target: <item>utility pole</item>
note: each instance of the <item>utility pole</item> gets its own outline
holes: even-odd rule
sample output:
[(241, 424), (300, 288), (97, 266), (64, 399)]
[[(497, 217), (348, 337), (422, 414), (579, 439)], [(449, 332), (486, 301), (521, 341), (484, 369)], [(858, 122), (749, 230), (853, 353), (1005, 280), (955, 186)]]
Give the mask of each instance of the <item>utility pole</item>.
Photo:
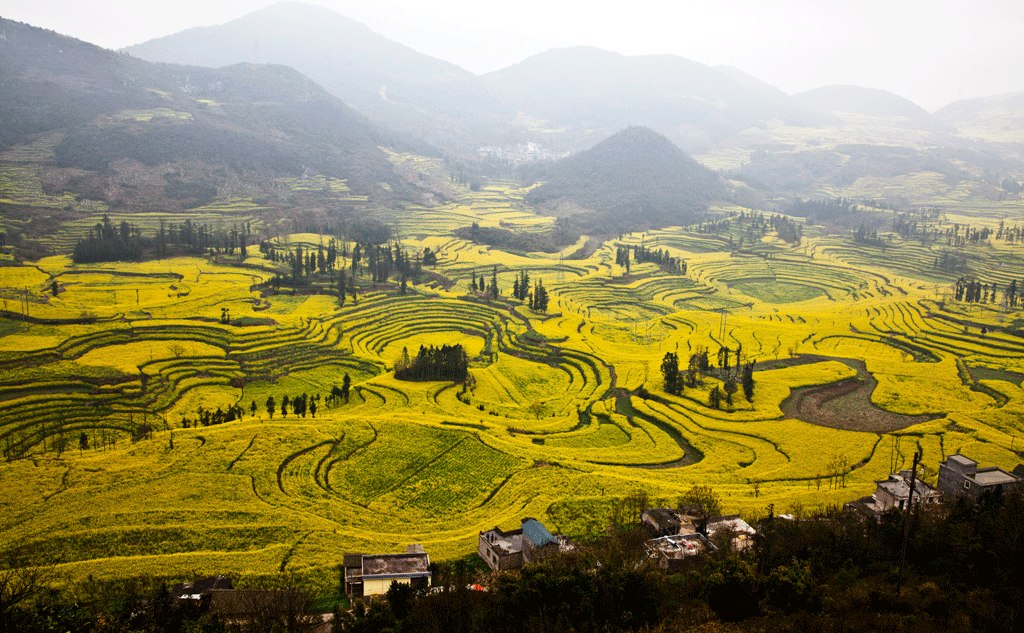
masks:
[(912, 512), (916, 475), (916, 470), (919, 464), (921, 457), (921, 451), (915, 451), (911, 472), (910, 487), (910, 491), (904, 515), (903, 534), (900, 563), (896, 589), (898, 598), (901, 591), (906, 560), (906, 556), (909, 537), (909, 529)]

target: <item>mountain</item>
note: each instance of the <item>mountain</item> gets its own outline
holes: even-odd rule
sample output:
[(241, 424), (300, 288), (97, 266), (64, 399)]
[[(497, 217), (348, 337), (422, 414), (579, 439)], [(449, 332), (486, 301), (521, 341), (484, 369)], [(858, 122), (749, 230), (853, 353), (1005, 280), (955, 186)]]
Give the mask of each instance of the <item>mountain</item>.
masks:
[(855, 113), (873, 117), (901, 117), (920, 122), (925, 122), (931, 117), (928, 112), (913, 102), (888, 91), (847, 85), (829, 85), (793, 95), (793, 100), (806, 107), (822, 111)]
[(792, 105), (787, 94), (730, 68), (714, 68), (673, 55), (627, 56), (590, 47), (575, 47), (548, 51), (529, 58), (518, 64), (483, 76), (483, 80), (493, 92), (520, 112), (544, 121), (552, 128), (567, 128), (576, 135), (568, 141), (577, 145), (588, 145), (593, 136), (612, 133), (630, 125), (643, 125), (655, 128), (689, 150), (703, 149), (739, 131), (772, 119), (795, 119), (815, 116)]
[(318, 174), (347, 180), (351, 189), (367, 195), (385, 195), (401, 186), (380, 146), (387, 137), (352, 109), (297, 72), (284, 66), (235, 65), (217, 70), (146, 62), (20, 23), (0, 19), (0, 93), (0, 148), (46, 139), (54, 152), (47, 165), (47, 177), (57, 186), (122, 207), (182, 208), (207, 202), (230, 183), (242, 183), (247, 189), (267, 191), (273, 188), (272, 178)]
[(306, 75), (378, 124), (438, 145), (472, 145), (467, 137), (490, 124), (486, 112), (498, 110), (474, 75), (455, 65), (420, 53), (375, 33), (366, 26), (322, 7), (298, 2), (280, 2), (222, 25), (195, 28), (126, 48), (128, 54), (150, 61), (179, 63), (210, 67), (220, 67), (244, 62), (285, 64)]
[(946, 106), (935, 112), (934, 117), (939, 121), (957, 130), (961, 135), (990, 141), (1024, 143), (1024, 93), (1009, 93), (983, 98), (957, 101)]
[(590, 149), (555, 163), (541, 176), (545, 182), (528, 195), (527, 202), (558, 212), (568, 209), (583, 210), (582, 222), (606, 230), (621, 230), (691, 223), (698, 219), (710, 201), (725, 194), (725, 188), (717, 175), (699, 164), (665, 137), (646, 127), (630, 127), (599, 143)]

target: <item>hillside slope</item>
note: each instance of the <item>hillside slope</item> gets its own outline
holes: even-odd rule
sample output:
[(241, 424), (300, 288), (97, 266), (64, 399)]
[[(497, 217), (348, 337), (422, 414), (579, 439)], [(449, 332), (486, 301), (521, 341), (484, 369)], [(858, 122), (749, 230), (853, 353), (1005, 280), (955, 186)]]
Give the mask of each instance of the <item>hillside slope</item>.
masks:
[(528, 195), (527, 202), (553, 208), (577, 205), (593, 214), (584, 221), (600, 227), (615, 230), (683, 224), (695, 221), (711, 200), (724, 194), (724, 187), (717, 175), (702, 166), (660, 134), (643, 127), (630, 127), (603, 141), (590, 149), (556, 163), (542, 176), (544, 183)]
[(627, 56), (588, 47), (574, 47), (543, 52), (515, 65), (483, 76), (490, 89), (521, 111), (547, 122), (553, 127), (566, 126), (575, 131), (577, 143), (592, 144), (585, 132), (592, 130), (592, 135), (610, 134), (630, 125), (642, 125), (654, 128), (688, 150), (706, 147), (736, 132), (769, 119), (813, 119), (813, 114), (801, 111), (789, 104), (789, 97), (777, 89), (738, 74), (734, 69), (714, 68), (673, 55)]
[[(401, 184), (379, 146), (386, 137), (352, 109), (297, 72), (282, 66), (237, 65), (216, 70), (150, 63), (20, 23), (1, 20), (5, 38), (0, 41), (0, 89), (6, 97), (0, 102), (0, 148), (48, 138), (53, 153), (48, 165), (57, 171), (48, 175), (66, 189), (119, 206), (130, 207), (142, 204), (179, 208), (207, 201), (229, 182), (242, 181), (258, 188), (268, 186), (267, 177), (319, 174), (347, 180), (351, 189), (370, 195), (400, 190)], [(167, 187), (141, 186), (141, 182), (166, 181)], [(173, 186), (176, 179), (186, 181), (187, 187)], [(128, 173), (134, 174), (131, 183), (124, 183)]]
[(472, 130), (485, 109), (495, 108), (475, 76), (453, 64), (420, 53), (375, 33), (366, 26), (325, 8), (298, 2), (281, 2), (221, 25), (195, 28), (126, 48), (129, 54), (151, 61), (190, 64), (209, 67), (220, 67), (244, 62), (282, 64), (297, 69), (377, 123), (430, 142), (461, 144), (468, 130)]

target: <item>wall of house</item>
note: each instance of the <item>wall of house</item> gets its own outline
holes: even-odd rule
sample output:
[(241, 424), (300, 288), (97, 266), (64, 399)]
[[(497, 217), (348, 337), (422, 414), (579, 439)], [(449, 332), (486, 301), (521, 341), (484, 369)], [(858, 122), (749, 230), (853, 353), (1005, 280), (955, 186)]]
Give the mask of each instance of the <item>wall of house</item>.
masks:
[(963, 483), (966, 479), (962, 473), (958, 472), (944, 464), (940, 464), (938, 479), (938, 488), (943, 495), (948, 499), (952, 499), (966, 494), (974, 498), (974, 486), (972, 481), (971, 488), (967, 489), (963, 487)]
[(522, 553), (518, 552), (511, 554), (502, 555), (495, 551), (485, 539), (481, 537), (478, 543), (478, 554), (489, 566), (492, 570), (499, 571), (522, 568), (523, 563), (523, 557)]
[(401, 578), (399, 579), (382, 579), (364, 580), (363, 595), (368, 596), (381, 595), (386, 594), (393, 581), (405, 585), (411, 585), (411, 579)]

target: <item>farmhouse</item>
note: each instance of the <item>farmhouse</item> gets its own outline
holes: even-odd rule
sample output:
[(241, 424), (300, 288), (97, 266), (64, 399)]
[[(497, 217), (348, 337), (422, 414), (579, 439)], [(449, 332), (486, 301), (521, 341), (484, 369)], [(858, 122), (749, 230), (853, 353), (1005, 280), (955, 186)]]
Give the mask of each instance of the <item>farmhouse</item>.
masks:
[(405, 554), (384, 554), (380, 555), (348, 554), (344, 556), (345, 593), (353, 598), (366, 597), (385, 594), (393, 582), (409, 585), (417, 589), (429, 587), (432, 577), (429, 557), (420, 545), (408, 545)]
[(655, 536), (667, 536), (694, 532), (695, 528), (692, 519), (688, 516), (675, 509), (669, 508), (650, 508), (643, 511), (641, 515), (641, 524), (651, 533)]
[(535, 562), (554, 555), (574, 551), (575, 547), (566, 537), (552, 535), (542, 523), (532, 518), (524, 518), (521, 523), (521, 528), (506, 532), (497, 527), (493, 529), (479, 534), (478, 543), (478, 553), (493, 571), (500, 571), (521, 568), (524, 564)]
[[(908, 469), (892, 474), (885, 480), (876, 482), (876, 491), (869, 497), (865, 497), (856, 501), (847, 503), (843, 508), (874, 518), (892, 509), (904, 510), (910, 498), (910, 484), (912, 471)], [(937, 504), (943, 495), (937, 490), (919, 479), (915, 477), (913, 488), (913, 500), (915, 504)]]
[(753, 545), (753, 538), (756, 534), (756, 530), (737, 515), (728, 515), (708, 519), (706, 528), (708, 538), (714, 538), (718, 533), (731, 535), (730, 543), (733, 551), (742, 552)]
[(1019, 466), (1011, 473), (997, 467), (978, 468), (977, 462), (965, 456), (957, 454), (949, 457), (939, 465), (938, 488), (948, 499), (964, 497), (975, 501), (985, 493), (1009, 491), (1024, 487), (1024, 472), (1017, 473), (1024, 470)]
[(645, 544), (645, 550), (648, 556), (656, 561), (659, 567), (668, 570), (680, 568), (688, 561), (702, 554), (717, 551), (717, 547), (704, 535), (697, 533), (681, 534), (663, 536), (648, 540)]

